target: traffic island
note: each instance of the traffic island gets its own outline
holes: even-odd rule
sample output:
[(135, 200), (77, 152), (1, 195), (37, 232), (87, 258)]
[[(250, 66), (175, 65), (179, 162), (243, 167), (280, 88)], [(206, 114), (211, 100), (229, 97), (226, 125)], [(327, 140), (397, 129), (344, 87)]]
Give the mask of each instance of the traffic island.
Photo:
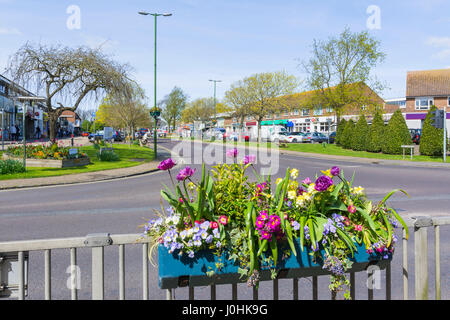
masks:
[[(83, 166), (89, 165), (91, 163), (89, 157), (81, 157), (83, 158), (65, 159), (58, 160), (54, 159), (26, 159), (26, 167), (38, 167), (59, 168), (65, 168)], [(23, 158), (14, 157), (3, 153), (3, 160), (13, 160), (22, 161)]]

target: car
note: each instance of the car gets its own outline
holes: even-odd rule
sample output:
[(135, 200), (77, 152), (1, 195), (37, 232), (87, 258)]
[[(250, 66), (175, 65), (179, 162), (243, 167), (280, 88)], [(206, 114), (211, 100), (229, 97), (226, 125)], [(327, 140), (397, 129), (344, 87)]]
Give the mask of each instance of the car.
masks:
[(102, 130), (95, 132), (95, 136), (93, 133), (89, 134), (89, 137), (88, 138), (90, 142), (94, 142), (96, 140), (102, 140), (104, 135), (104, 131)]
[(336, 138), (336, 132), (331, 132), (333, 133), (330, 133), (328, 137), (329, 137), (329, 143), (334, 143)]
[(303, 142), (303, 141), (305, 134), (306, 133), (298, 132), (286, 132), (285, 134), (284, 132), (283, 142), (295, 143), (299, 142)]
[(328, 142), (328, 137), (322, 133), (318, 132), (316, 132), (310, 133), (312, 132), (308, 133), (305, 136), (304, 142), (317, 143)]
[(420, 145), (421, 129), (409, 129), (411, 137), (413, 143), (418, 145), (419, 143)]
[(90, 133), (88, 132), (83, 132), (82, 131), (81, 136), (85, 137), (89, 137)]

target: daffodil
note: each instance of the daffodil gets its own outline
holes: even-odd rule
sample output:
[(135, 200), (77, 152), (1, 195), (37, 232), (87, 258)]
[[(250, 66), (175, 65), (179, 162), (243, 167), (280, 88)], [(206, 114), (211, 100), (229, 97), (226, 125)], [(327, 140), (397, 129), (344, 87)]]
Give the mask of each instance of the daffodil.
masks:
[(291, 190), (289, 191), (288, 192), (288, 199), (293, 200), (297, 197), (297, 192), (295, 190)]
[(276, 181), (276, 183), (277, 185), (282, 182), (283, 179), (282, 178), (278, 178)]
[(291, 178), (295, 180), (297, 179), (299, 173), (298, 169), (294, 169), (296, 168), (292, 169), (291, 168), (290, 174)]
[(331, 169), (329, 169), (325, 171), (321, 171), (323, 174), (331, 178), (334, 176), (331, 174)]

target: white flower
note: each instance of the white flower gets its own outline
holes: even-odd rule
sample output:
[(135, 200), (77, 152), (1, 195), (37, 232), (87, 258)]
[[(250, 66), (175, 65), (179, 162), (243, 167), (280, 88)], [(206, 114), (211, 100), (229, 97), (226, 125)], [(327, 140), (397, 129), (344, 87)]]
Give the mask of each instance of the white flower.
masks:
[(297, 179), (299, 173), (298, 169), (295, 169), (295, 168), (291, 170), (290, 173), (291, 178), (295, 180)]
[(296, 198), (297, 194), (297, 192), (293, 190), (289, 191), (288, 192), (288, 199), (293, 200)]

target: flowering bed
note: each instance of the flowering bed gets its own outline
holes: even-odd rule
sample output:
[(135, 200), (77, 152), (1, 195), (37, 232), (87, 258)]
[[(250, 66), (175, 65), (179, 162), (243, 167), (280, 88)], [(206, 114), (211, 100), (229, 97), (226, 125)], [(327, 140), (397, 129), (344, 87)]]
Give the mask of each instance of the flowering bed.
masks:
[[(161, 210), (156, 218), (144, 225), (145, 233), (151, 240), (151, 254), (159, 245), (160, 272), (165, 267), (161, 263), (169, 255), (192, 267), (200, 261), (212, 260), (204, 254), (213, 254), (217, 257), (212, 264), (204, 264), (201, 273), (211, 276), (235, 270), (241, 278), (245, 277), (249, 285), (258, 286), (261, 272), (270, 270), (271, 278), (275, 278), (280, 270), (291, 266), (292, 259), (302, 267), (319, 266), (332, 275), (330, 289), (337, 292), (346, 289), (345, 298), (349, 297), (349, 283), (344, 274), (352, 268), (352, 263), (361, 260), (390, 260), (397, 240), (393, 232), (400, 222), (408, 233), (406, 225), (397, 213), (386, 205), (387, 199), (398, 190), (394, 190), (376, 205), (367, 199), (363, 187), (353, 187), (353, 176), (350, 182), (345, 179), (343, 172), (337, 167), (322, 171), (323, 175), (311, 179), (307, 177), (300, 181), (298, 169), (288, 169), (285, 176), (273, 182), (270, 177), (260, 177), (253, 166), (255, 156), (247, 156), (237, 163), (238, 150), (234, 149), (226, 153), (235, 160), (233, 164), (220, 164), (207, 171), (204, 165), (201, 178), (197, 183), (193, 179), (196, 170), (187, 166), (179, 172), (175, 183), (170, 170), (176, 165), (171, 158), (160, 163), (159, 168), (168, 171), (173, 185), (173, 191), (166, 187), (160, 193), (170, 206)], [(252, 169), (258, 181), (250, 181), (246, 171)]]
[[(37, 145), (28, 144), (26, 147), (26, 152), (27, 158), (34, 159), (42, 159), (57, 160), (70, 159), (87, 158), (87, 155), (84, 153), (79, 153), (72, 155), (69, 154), (69, 149), (72, 149), (74, 147), (64, 147), (57, 144), (41, 144)], [(23, 157), (23, 145), (16, 145), (8, 148), (5, 154), (15, 157)]]

